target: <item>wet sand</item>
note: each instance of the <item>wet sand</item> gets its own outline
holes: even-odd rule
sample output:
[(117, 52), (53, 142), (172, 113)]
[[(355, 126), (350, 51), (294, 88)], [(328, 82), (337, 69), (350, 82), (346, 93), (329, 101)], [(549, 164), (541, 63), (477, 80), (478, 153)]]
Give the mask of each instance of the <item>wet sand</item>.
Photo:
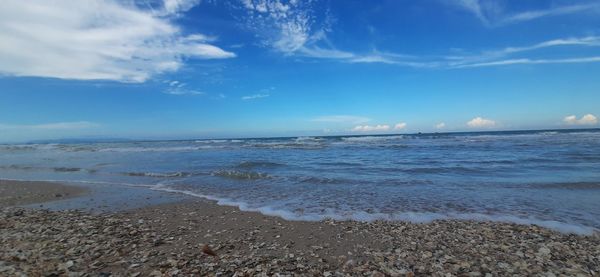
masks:
[[(0, 275), (12, 276), (22, 272), (33, 276), (51, 274), (70, 276), (111, 276), (277, 276), (414, 276), (537, 276), (598, 276), (600, 272), (600, 239), (598, 235), (584, 236), (558, 233), (541, 227), (489, 222), (457, 221), (436, 221), (426, 224), (417, 224), (402, 222), (377, 222), (333, 221), (311, 222), (289, 221), (252, 212), (245, 212), (233, 207), (218, 206), (212, 201), (194, 198), (184, 198), (177, 202), (156, 205), (152, 202), (146, 207), (94, 214), (84, 211), (47, 211), (39, 209), (3, 208), (0, 217)], [(219, 256), (214, 257), (202, 252), (205, 244)]]
[(4, 207), (46, 202), (55, 201), (80, 196), (85, 194), (89, 191), (83, 187), (70, 186), (47, 182), (12, 181), (0, 179), (0, 208)]

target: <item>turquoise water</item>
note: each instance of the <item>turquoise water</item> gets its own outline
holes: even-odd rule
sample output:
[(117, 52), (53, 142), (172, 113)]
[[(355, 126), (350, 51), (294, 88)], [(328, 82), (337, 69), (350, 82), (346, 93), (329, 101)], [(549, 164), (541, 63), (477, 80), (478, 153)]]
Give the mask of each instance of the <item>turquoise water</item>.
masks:
[(309, 137), (246, 139), (95, 143), (0, 145), (0, 178), (26, 180), (50, 180), (120, 184), (126, 186), (140, 186), (155, 190), (174, 191), (216, 200), (220, 203), (294, 220), (317, 220), (325, 218), (367, 220), (383, 219), (422, 222), (447, 218), (506, 221), (527, 224), (537, 224), (566, 232), (589, 233), (600, 228), (600, 130), (540, 131), (369, 136)]

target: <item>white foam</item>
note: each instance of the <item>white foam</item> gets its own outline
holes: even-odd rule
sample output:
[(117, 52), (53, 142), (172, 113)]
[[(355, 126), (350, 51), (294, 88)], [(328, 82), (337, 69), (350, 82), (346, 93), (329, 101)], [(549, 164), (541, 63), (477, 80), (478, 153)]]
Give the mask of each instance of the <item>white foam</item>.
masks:
[(254, 207), (245, 202), (207, 195), (201, 194), (187, 190), (183, 190), (171, 189), (164, 186), (156, 186), (152, 189), (170, 192), (175, 192), (216, 201), (219, 205), (236, 207), (243, 211), (257, 212), (269, 216), (274, 216), (293, 221), (319, 221), (329, 219), (341, 221), (351, 220), (365, 222), (371, 222), (379, 220), (390, 221), (402, 221), (416, 223), (428, 223), (437, 220), (464, 220), (500, 222), (513, 223), (523, 225), (535, 225), (557, 231), (562, 233), (584, 235), (591, 235), (600, 232), (600, 230), (596, 228), (573, 223), (568, 223), (552, 220), (545, 220), (532, 217), (520, 217), (509, 215), (493, 215), (477, 213), (454, 213), (414, 212), (382, 213), (370, 213), (362, 211), (338, 211), (331, 209), (325, 209), (320, 213), (306, 213), (294, 212), (268, 205), (258, 207)]

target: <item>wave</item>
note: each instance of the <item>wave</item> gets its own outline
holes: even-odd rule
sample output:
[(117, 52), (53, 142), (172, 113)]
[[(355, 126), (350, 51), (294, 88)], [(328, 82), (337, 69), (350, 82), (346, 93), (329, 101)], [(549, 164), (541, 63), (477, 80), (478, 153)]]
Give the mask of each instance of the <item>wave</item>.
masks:
[(286, 165), (284, 164), (274, 162), (262, 161), (244, 161), (235, 166), (237, 167), (236, 168), (248, 169), (257, 168), (257, 167), (262, 168), (268, 168), (284, 166)]
[(226, 143), (240, 143), (244, 142), (243, 140), (231, 139), (211, 139), (207, 140), (197, 140), (193, 142), (198, 143), (213, 144)]
[(24, 165), (13, 165), (15, 164), (11, 165), (5, 166), (7, 165), (0, 166), (0, 169), (19, 170), (32, 170), (36, 169), (36, 167)]
[(600, 182), (575, 182), (573, 183), (554, 183), (534, 184), (530, 185), (529, 188), (538, 189), (557, 189), (580, 190), (593, 190), (600, 189)]
[(355, 183), (355, 181), (348, 179), (333, 178), (319, 177), (304, 177), (299, 180), (300, 183), (315, 184), (348, 184)]
[(194, 146), (195, 147), (189, 146), (181, 146), (177, 147), (120, 147), (104, 148), (99, 150), (99, 152), (177, 152), (194, 151), (203, 149), (202, 147)]
[(76, 172), (84, 170), (82, 168), (72, 167), (54, 167), (56, 168), (51, 168), (56, 172)]
[(33, 146), (27, 145), (0, 145), (0, 151), (14, 152), (27, 151), (32, 151), (37, 150), (37, 148)]
[(391, 213), (378, 213), (348, 210), (344, 211), (329, 209), (324, 209), (319, 213), (305, 213), (302, 209), (298, 209), (291, 211), (269, 205), (255, 207), (243, 201), (238, 201), (226, 198), (207, 195), (187, 190), (179, 190), (159, 185), (152, 188), (154, 190), (178, 193), (206, 199), (216, 201), (218, 205), (236, 207), (243, 211), (258, 212), (264, 215), (279, 217), (286, 220), (295, 221), (319, 221), (331, 219), (341, 221), (350, 221), (371, 222), (380, 220), (387, 221), (400, 221), (416, 223), (428, 223), (439, 220), (455, 220), (489, 222), (499, 222), (512, 223), (522, 225), (535, 225), (568, 234), (591, 235), (600, 232), (600, 230), (596, 228), (575, 223), (570, 223), (553, 220), (546, 220), (533, 217), (520, 217), (512, 215), (473, 213), (440, 213), (411, 211)]
[(269, 179), (273, 177), (265, 173), (254, 172), (250, 171), (225, 170), (219, 170), (211, 173), (212, 176), (214, 176), (232, 179), (241, 180), (250, 180)]
[(325, 144), (321, 143), (317, 143), (311, 142), (312, 143), (300, 142), (256, 142), (245, 145), (245, 147), (254, 148), (278, 149), (298, 149), (313, 150), (325, 148)]
[(483, 173), (487, 173), (498, 169), (491, 168), (475, 167), (453, 166), (454, 167), (425, 167), (405, 168), (401, 168), (397, 170), (407, 173), (420, 174), (466, 174)]
[(0, 166), (0, 169), (13, 170), (36, 171), (48, 171), (48, 170), (61, 173), (80, 172), (85, 171), (89, 173), (96, 173), (98, 169), (87, 169), (76, 167), (40, 167), (25, 165), (9, 165), (7, 166)]
[(294, 139), (294, 141), (299, 142), (319, 142), (324, 140), (323, 138), (317, 137), (312, 137), (309, 136), (305, 137), (298, 137)]
[(192, 173), (184, 172), (176, 172), (166, 173), (146, 172), (124, 172), (123, 175), (139, 177), (147, 177), (164, 178), (185, 177), (192, 176), (193, 174)]
[(340, 138), (345, 142), (356, 143), (372, 143), (379, 142), (396, 140), (400, 140), (405, 138), (405, 136), (401, 135), (396, 135), (394, 136), (362, 136), (344, 137)]

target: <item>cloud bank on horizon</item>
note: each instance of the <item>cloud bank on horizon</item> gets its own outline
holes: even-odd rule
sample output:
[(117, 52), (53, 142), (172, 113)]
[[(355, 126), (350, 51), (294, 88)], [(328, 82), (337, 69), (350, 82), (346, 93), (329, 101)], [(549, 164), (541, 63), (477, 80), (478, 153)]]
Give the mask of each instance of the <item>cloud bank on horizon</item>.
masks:
[[(128, 106), (148, 105), (136, 111), (121, 108), (121, 120), (139, 116), (141, 110), (153, 114), (168, 114), (170, 124), (178, 126), (177, 131), (196, 132), (200, 127), (221, 132), (246, 130), (230, 116), (218, 115), (217, 107), (249, 119), (265, 130), (294, 131), (327, 130), (331, 132), (405, 132), (570, 127), (597, 127), (600, 102), (600, 85), (586, 80), (600, 73), (600, 35), (596, 27), (600, 22), (600, 2), (591, 0), (530, 2), (503, 0), (440, 0), (415, 2), (296, 0), (240, 0), (234, 1), (168, 0), (137, 0), (29, 1), (7, 0), (0, 6), (0, 90), (13, 94), (33, 95), (44, 89), (56, 95), (78, 87), (85, 91), (138, 90), (162, 93), (167, 100), (137, 99)], [(100, 112), (91, 118), (80, 112), (62, 115), (51, 107), (41, 107), (48, 115), (46, 120), (19, 117), (0, 111), (0, 128), (6, 132), (61, 130), (67, 132), (114, 125), (117, 120)], [(514, 96), (524, 103), (548, 102), (547, 112), (519, 118), (509, 113), (509, 100), (485, 104), (485, 98), (499, 99), (504, 94), (519, 90), (519, 86), (529, 87), (531, 91)], [(96, 97), (108, 103), (108, 112), (120, 96), (101, 96)], [(414, 108), (395, 109), (391, 104), (418, 103)], [(549, 85), (557, 80), (573, 85), (573, 89)], [(0, 94), (7, 110), (14, 99)], [(450, 103), (465, 103), (454, 111), (446, 105)], [(214, 104), (185, 105), (182, 101), (195, 101)], [(447, 88), (435, 87), (437, 83), (452, 84)], [(55, 89), (46, 85), (49, 80), (58, 84)], [(27, 86), (17, 83), (24, 78), (30, 81)], [(422, 87), (429, 89), (428, 93), (417, 93)], [(536, 75), (527, 80), (519, 75)], [(284, 119), (295, 120), (294, 124), (284, 123)], [(520, 106), (521, 115), (529, 109)], [(575, 93), (579, 100), (567, 95)], [(137, 121), (152, 120), (140, 117)]]

